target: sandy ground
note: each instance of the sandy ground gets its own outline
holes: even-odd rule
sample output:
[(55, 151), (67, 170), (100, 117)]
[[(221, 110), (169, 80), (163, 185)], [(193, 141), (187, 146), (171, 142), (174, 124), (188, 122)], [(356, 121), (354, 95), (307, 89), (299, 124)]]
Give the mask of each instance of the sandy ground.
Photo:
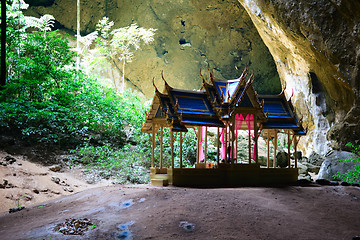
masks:
[[(94, 188), (72, 173), (52, 173), (47, 168), (20, 160), (21, 166), (11, 166), (13, 176), (4, 174), (6, 167), (0, 166), (0, 182), (4, 177), (17, 187), (6, 189), (0, 189), (2, 210), (0, 214), (0, 239), (156, 239), (292, 239), (317, 240), (321, 239), (350, 240), (355, 236), (360, 235), (360, 188), (356, 187), (314, 185), (305, 187), (293, 186), (278, 188), (239, 188), (205, 189), (168, 187), (156, 187), (148, 185), (124, 185), (98, 186)], [(57, 225), (70, 218), (87, 218), (93, 223), (83, 236), (65, 235), (54, 230)], [(26, 209), (13, 213), (4, 212), (14, 205), (6, 196), (10, 194), (16, 195), (16, 191), (31, 195), (32, 199), (24, 202)], [(53, 174), (66, 181), (74, 190), (75, 194), (63, 190), (63, 186), (50, 181)], [(35, 188), (40, 189), (46, 188), (48, 191), (37, 194), (32, 190)], [(56, 191), (60, 194), (51, 193)]]
[[(58, 172), (54, 172), (48, 169), (52, 167), (47, 167), (34, 163), (25, 160), (24, 156), (14, 156), (0, 151), (0, 163), (6, 163), (7, 167), (0, 164), (0, 212), (8, 211), (11, 208), (22, 206), (26, 207), (59, 197), (68, 195), (87, 189), (102, 186), (109, 185), (109, 182), (104, 181), (96, 184), (88, 184), (81, 176), (83, 175), (80, 169), (75, 169), (71, 170), (67, 169), (62, 169)], [(9, 156), (17, 160), (11, 164), (4, 159)], [(55, 183), (51, 178), (57, 178), (61, 181), (59, 183)]]

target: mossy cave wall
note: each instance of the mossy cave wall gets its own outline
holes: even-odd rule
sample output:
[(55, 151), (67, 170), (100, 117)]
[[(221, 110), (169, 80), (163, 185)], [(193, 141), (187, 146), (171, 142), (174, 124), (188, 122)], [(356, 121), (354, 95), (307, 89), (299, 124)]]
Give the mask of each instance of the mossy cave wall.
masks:
[[(159, 71), (164, 70), (164, 75), (170, 85), (178, 88), (197, 89), (201, 87), (200, 69), (206, 72), (208, 63), (218, 78), (236, 78), (246, 66), (255, 73), (255, 88), (260, 93), (279, 93), (281, 86), (286, 86), (286, 93), (289, 98), (294, 91), (292, 99), (299, 113), (304, 116), (304, 124), (310, 132), (300, 143), (300, 147), (307, 156), (313, 151), (324, 155), (331, 147), (338, 149), (343, 147), (347, 141), (358, 142), (360, 118), (352, 115), (358, 112), (360, 53), (360, 2), (348, 0), (322, 0), (318, 1), (272, 0), (207, 1), (184, 0), (180, 1), (152, 0), (147, 1), (135, 0), (116, 0), (99, 1), (81, 0), (81, 35), (94, 31), (97, 21), (106, 15), (115, 23), (115, 27), (123, 27), (135, 22), (141, 27), (157, 29), (154, 43), (136, 52), (134, 60), (126, 66), (126, 73), (127, 86), (138, 90), (150, 99), (153, 93), (152, 78), (155, 77), (155, 83), (160, 89), (163, 85)], [(76, 2), (72, 0), (42, 0), (29, 2), (31, 6), (27, 14), (36, 16), (50, 13), (57, 19), (57, 27), (74, 35), (76, 28)], [(110, 71), (105, 70), (101, 74), (106, 77)]]

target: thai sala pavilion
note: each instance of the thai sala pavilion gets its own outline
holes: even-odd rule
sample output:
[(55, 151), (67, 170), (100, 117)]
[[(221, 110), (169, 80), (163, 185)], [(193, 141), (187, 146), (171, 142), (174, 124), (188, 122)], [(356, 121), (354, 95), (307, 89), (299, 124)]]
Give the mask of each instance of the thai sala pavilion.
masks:
[[(205, 77), (200, 73), (203, 83), (202, 89), (198, 91), (192, 91), (172, 88), (163, 77), (165, 87), (162, 93), (156, 87), (154, 81), (155, 93), (151, 107), (142, 126), (142, 132), (149, 134), (152, 148), (152, 161), (150, 175), (152, 185), (197, 186), (211, 187), (220, 186), (252, 186), (274, 184), (287, 184), (297, 181), (298, 174), (296, 154), (294, 159), (290, 159), (292, 149), (295, 153), (300, 137), (307, 133), (302, 126), (302, 120), (299, 119), (291, 102), (291, 97), (287, 100), (284, 94), (284, 90), (278, 95), (258, 95), (253, 86), (254, 78), (253, 74), (249, 77), (246, 68), (238, 79), (221, 80), (214, 77), (213, 73), (209, 71), (209, 78)], [(197, 140), (197, 153), (195, 166), (190, 168), (184, 166), (182, 148), (185, 133), (192, 128), (196, 132)], [(277, 137), (279, 132), (287, 133), (287, 165), (280, 167), (276, 163)], [(217, 154), (215, 163), (208, 162), (207, 155), (208, 150), (207, 133), (210, 128), (217, 133)], [(171, 153), (171, 166), (163, 166), (164, 160), (163, 148), (164, 128), (170, 128), (170, 141)], [(258, 159), (258, 140), (260, 136), (264, 137), (267, 147), (267, 161), (266, 166), (260, 166)], [(240, 153), (248, 156), (246, 161), (240, 161), (239, 155), (240, 151), (238, 137), (239, 131), (247, 131), (248, 139), (246, 153)], [(174, 142), (178, 135), (180, 151), (174, 152)], [(156, 146), (156, 137), (160, 146), (160, 153), (155, 155)], [(274, 148), (274, 155), (270, 157), (270, 143)], [(174, 163), (175, 155), (179, 156), (179, 162)], [(159, 159), (155, 162), (156, 155), (159, 155)]]

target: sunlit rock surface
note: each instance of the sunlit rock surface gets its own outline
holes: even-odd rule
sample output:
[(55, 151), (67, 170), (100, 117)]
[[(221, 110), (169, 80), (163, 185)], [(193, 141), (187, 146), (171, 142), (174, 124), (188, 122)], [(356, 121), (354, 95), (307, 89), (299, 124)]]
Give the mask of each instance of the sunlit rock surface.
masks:
[[(329, 143), (326, 138), (327, 130), (336, 122), (341, 122), (347, 111), (352, 107), (354, 100), (358, 95), (359, 87), (360, 47), (359, 41), (360, 21), (360, 1), (337, 1), (325, 0), (315, 1), (281, 0), (239, 0), (249, 14), (260, 35), (274, 58), (283, 85), (287, 85), (286, 95), (290, 97), (294, 89), (293, 101), (297, 109), (304, 117), (305, 126), (308, 126), (309, 134), (301, 140), (300, 147), (307, 155), (312, 151), (323, 154), (329, 150)], [(349, 140), (355, 137), (355, 131), (352, 131), (351, 136), (347, 136)]]
[[(115, 23), (116, 28), (127, 26), (136, 21), (140, 27), (157, 29), (154, 43), (135, 53), (134, 61), (126, 65), (125, 74), (128, 86), (143, 92), (147, 97), (151, 97), (154, 91), (151, 78), (155, 77), (155, 82), (161, 90), (163, 86), (160, 71), (164, 70), (164, 76), (171, 86), (191, 90), (201, 88), (200, 68), (207, 74), (207, 66), (214, 70), (215, 75), (220, 78), (237, 78), (247, 65), (250, 72), (254, 71), (256, 78), (255, 87), (259, 93), (279, 93), (281, 89), (280, 82), (273, 59), (260, 37), (250, 18), (238, 1), (212, 1), (202, 0), (198, 1), (186, 0), (179, 1), (163, 0), (153, 0), (149, 1), (137, 0), (110, 0), (106, 1), (81, 1), (81, 34), (84, 35), (94, 31), (97, 21), (105, 16)], [(28, 14), (34, 15), (47, 13), (52, 14), (64, 29), (71, 30), (73, 35), (76, 30), (76, 1), (70, 0), (56, 0), (49, 6), (42, 6), (30, 7)], [(102, 75), (110, 75), (110, 71), (104, 70)], [(120, 74), (116, 72), (115, 77), (120, 78)]]

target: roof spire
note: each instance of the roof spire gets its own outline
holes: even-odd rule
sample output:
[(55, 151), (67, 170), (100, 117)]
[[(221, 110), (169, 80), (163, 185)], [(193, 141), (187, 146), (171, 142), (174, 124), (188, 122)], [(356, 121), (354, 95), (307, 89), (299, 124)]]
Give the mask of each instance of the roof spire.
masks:
[(299, 124), (302, 125), (303, 121), (303, 117), (302, 115), (299, 121)]
[(170, 86), (165, 79), (163, 75), (163, 71), (162, 69), (161, 74), (162, 78), (165, 84), (165, 89), (168, 90), (170, 89), (171, 91), (172, 87), (170, 87)]
[(254, 71), (252, 71), (252, 73), (250, 77), (250, 79), (252, 79), (251, 81), (251, 85), (253, 83), (255, 79), (254, 75)]
[(154, 81), (155, 77), (153, 77), (153, 82), (152, 80), (153, 84), (153, 85), (155, 89), (155, 93), (160, 93), (156, 86)]
[(287, 86), (285, 81), (284, 86), (285, 84), (284, 88), (278, 96), (279, 96), (283, 95), (286, 89), (286, 85)]
[(249, 78), (246, 84), (252, 84), (254, 80), (254, 73), (253, 71)]
[(288, 102), (291, 102), (291, 98), (293, 97), (294, 93), (294, 89), (292, 89), (292, 94), (289, 99)]
[(245, 66), (245, 68), (242, 73), (239, 77), (238, 79), (242, 80), (242, 79), (246, 77), (248, 73), (247, 72), (247, 66)]
[(201, 71), (201, 67), (200, 69), (200, 77), (201, 77), (203, 81), (203, 86), (206, 82), (206, 81), (203, 76)]

